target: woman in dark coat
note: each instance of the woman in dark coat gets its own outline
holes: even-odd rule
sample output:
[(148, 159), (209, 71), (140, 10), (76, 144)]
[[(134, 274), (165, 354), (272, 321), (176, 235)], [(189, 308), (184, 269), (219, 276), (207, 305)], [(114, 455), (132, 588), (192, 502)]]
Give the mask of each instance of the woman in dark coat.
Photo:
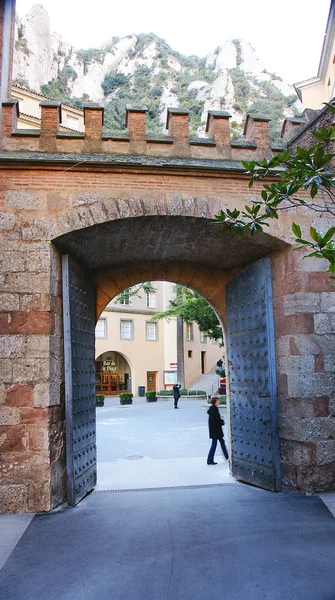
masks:
[(209, 428), (209, 436), (212, 440), (212, 444), (207, 458), (207, 465), (215, 465), (218, 463), (214, 462), (214, 457), (217, 445), (217, 441), (219, 440), (224, 456), (228, 461), (228, 453), (225, 444), (223, 436), (222, 426), (224, 425), (224, 421), (221, 416), (218, 407), (220, 404), (220, 399), (217, 397), (212, 397), (211, 402), (212, 405), (207, 412), (209, 416), (208, 422)]
[(180, 397), (180, 392), (181, 384), (175, 384), (173, 387), (174, 404), (174, 408), (176, 409), (180, 408), (178, 406), (178, 401)]

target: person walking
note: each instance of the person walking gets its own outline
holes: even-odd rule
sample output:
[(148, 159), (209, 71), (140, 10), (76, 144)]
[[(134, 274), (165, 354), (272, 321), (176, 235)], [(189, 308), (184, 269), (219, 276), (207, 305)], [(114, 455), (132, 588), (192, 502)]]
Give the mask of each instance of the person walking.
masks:
[(217, 441), (219, 441), (224, 455), (227, 461), (229, 458), (224, 439), (223, 435), (222, 426), (224, 425), (224, 421), (220, 414), (218, 407), (220, 404), (220, 399), (216, 396), (211, 397), (211, 403), (212, 405), (207, 412), (209, 416), (208, 420), (209, 432), (209, 436), (212, 440), (212, 442), (207, 459), (207, 465), (215, 465), (218, 463), (214, 462), (214, 457), (217, 445)]
[(176, 409), (180, 408), (178, 406), (178, 401), (180, 397), (180, 392), (181, 384), (175, 384), (173, 387), (174, 404), (174, 408)]

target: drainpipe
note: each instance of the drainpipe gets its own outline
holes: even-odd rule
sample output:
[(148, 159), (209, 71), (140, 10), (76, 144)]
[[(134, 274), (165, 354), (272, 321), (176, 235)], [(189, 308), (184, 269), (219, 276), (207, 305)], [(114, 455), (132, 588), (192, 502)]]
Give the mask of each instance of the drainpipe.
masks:
[(183, 390), (185, 386), (184, 367), (184, 349), (183, 320), (181, 317), (177, 317), (177, 383), (181, 384)]
[[(12, 75), (13, 54), (14, 44), (14, 34), (15, 18), (16, 0), (3, 0), (0, 5), (0, 21), (1, 25), (0, 30), (0, 118), (2, 111), (2, 107), (1, 103), (11, 97)], [(0, 124), (0, 136), (1, 134), (1, 119)]]

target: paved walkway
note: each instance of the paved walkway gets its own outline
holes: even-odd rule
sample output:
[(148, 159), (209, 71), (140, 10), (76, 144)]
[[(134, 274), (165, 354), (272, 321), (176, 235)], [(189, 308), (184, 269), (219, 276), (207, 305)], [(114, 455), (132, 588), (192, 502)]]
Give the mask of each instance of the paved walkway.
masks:
[[(237, 483), (229, 473), (229, 464), (223, 457), (221, 449), (217, 450), (216, 456), (217, 466), (209, 467), (206, 463), (210, 442), (208, 435), (207, 412), (208, 407), (203, 400), (189, 400), (180, 398), (178, 411), (173, 408), (173, 399), (161, 400), (154, 403), (147, 403), (145, 398), (135, 398), (132, 405), (121, 407), (118, 398), (108, 397), (105, 402), (105, 406), (97, 409), (98, 482), (97, 489), (122, 489), (166, 487), (220, 483)], [(223, 416), (226, 416), (226, 409), (221, 409)], [(227, 439), (227, 427), (224, 433)]]
[[(218, 466), (207, 467), (206, 460), (209, 445), (206, 408), (203, 401), (180, 400), (180, 410), (173, 410), (172, 400), (149, 403), (137, 397), (131, 407), (120, 407), (118, 399), (109, 398), (104, 408), (97, 409), (98, 483), (97, 489), (74, 509), (64, 508), (47, 515), (0, 515), (0, 574), (0, 597), (9, 600), (111, 600), (122, 600), (131, 596), (132, 600), (223, 600), (296, 599), (335, 600), (335, 520), (320, 498), (288, 494), (273, 494), (237, 483), (230, 475), (227, 463), (218, 449)], [(335, 494), (323, 494), (322, 499), (335, 514)]]
[(335, 600), (335, 520), (319, 498), (288, 494), (275, 494), (243, 485), (218, 485), (213, 487), (188, 489), (180, 488), (168, 491), (108, 493), (102, 492), (89, 495), (75, 508), (65, 508), (54, 513), (35, 516), (20, 541), (0, 572), (0, 597), (6, 600), (164, 600), (304, 600)]

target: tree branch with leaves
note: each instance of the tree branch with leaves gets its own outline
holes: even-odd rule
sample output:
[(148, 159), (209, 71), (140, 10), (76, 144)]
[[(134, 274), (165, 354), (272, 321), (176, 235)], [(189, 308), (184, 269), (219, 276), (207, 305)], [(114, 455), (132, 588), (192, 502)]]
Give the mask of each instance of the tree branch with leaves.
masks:
[(145, 293), (152, 292), (156, 291), (151, 282), (144, 282), (140, 284), (129, 288), (125, 288), (116, 298), (114, 302), (116, 304), (123, 304), (126, 300), (126, 302), (133, 297), (137, 297), (141, 298), (141, 290)]
[(156, 313), (151, 319), (156, 321), (162, 319), (170, 320), (174, 318), (181, 317), (186, 323), (196, 322), (199, 328), (205, 335), (211, 339), (222, 341), (223, 335), (221, 326), (215, 312), (205, 299), (197, 293), (181, 285), (176, 285), (174, 289), (176, 296), (174, 300), (170, 300), (170, 305), (165, 311)]
[[(309, 147), (297, 147), (294, 154), (288, 149), (270, 159), (264, 159), (260, 161), (242, 161), (243, 166), (250, 177), (249, 188), (256, 182), (263, 181), (270, 177), (275, 179), (272, 183), (264, 183), (261, 193), (259, 198), (251, 200), (242, 210), (234, 209), (221, 210), (219, 214), (215, 216), (216, 224), (227, 223), (235, 233), (242, 235), (246, 230), (252, 233), (264, 231), (272, 219), (278, 219), (280, 211), (297, 210), (303, 206), (318, 214), (335, 216), (335, 175), (333, 166), (335, 153), (327, 150), (335, 144), (335, 126), (327, 127), (323, 126), (311, 133), (317, 142)], [(295, 242), (299, 245), (297, 249), (304, 248), (311, 250), (305, 257), (324, 258), (328, 263), (331, 280), (335, 278), (335, 226), (330, 228), (324, 233), (311, 226), (309, 231), (310, 239), (304, 238), (301, 228), (297, 223), (293, 222), (292, 227)], [(329, 111), (335, 114), (335, 106), (327, 104)]]

